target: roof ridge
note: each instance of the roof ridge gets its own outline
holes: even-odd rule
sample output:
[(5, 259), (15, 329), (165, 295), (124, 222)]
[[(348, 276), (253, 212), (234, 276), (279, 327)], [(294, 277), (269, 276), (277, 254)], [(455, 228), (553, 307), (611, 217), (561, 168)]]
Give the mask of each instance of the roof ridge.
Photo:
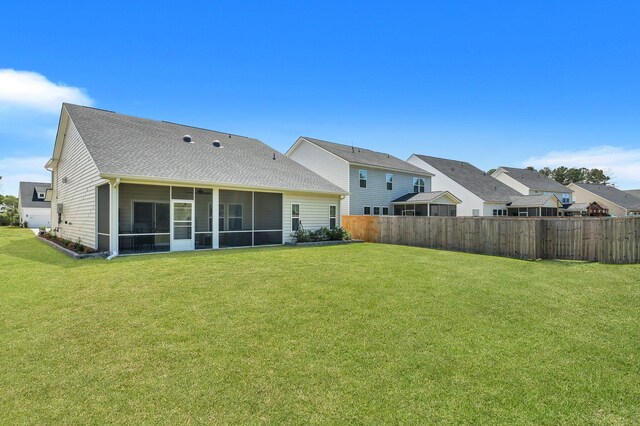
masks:
[[(319, 141), (325, 143), (341, 146), (343, 146), (347, 148), (350, 148), (372, 152), (378, 154), (390, 156), (401, 160), (400, 158), (395, 156), (392, 154), (386, 152), (376, 151), (372, 150), (368, 148), (359, 147), (354, 145), (349, 145), (341, 143), (329, 141), (321, 139), (304, 136), (299, 137), (304, 139), (309, 140), (309, 139)], [(405, 161), (407, 160), (403, 160), (401, 161)]]

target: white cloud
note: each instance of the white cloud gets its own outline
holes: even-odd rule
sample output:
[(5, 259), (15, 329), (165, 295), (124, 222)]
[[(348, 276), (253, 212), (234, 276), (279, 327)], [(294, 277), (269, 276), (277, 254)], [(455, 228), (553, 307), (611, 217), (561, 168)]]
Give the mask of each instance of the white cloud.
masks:
[(522, 163), (522, 166), (533, 166), (537, 168), (547, 167), (554, 168), (559, 166), (574, 167), (599, 168), (604, 170), (606, 174), (612, 178), (612, 182), (622, 189), (631, 189), (640, 188), (640, 148), (627, 149), (608, 145), (604, 145), (578, 151), (552, 151), (540, 157), (531, 157)]
[(0, 192), (4, 195), (18, 195), (19, 181), (49, 182), (51, 179), (51, 174), (43, 167), (50, 158), (36, 156), (34, 157), (16, 157), (0, 158), (0, 176), (2, 176), (2, 180), (0, 180)]
[(22, 108), (55, 114), (59, 113), (62, 102), (75, 103), (85, 105), (93, 105), (92, 100), (83, 89), (49, 81), (46, 77), (38, 73), (29, 71), (20, 71), (12, 69), (0, 69), (0, 109)]

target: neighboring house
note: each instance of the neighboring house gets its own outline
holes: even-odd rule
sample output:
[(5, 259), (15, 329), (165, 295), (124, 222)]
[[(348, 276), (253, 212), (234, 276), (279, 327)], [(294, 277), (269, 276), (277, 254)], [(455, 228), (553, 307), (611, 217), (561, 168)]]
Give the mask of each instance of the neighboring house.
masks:
[[(352, 146), (334, 143), (307, 137), (300, 137), (285, 154), (289, 157), (351, 193), (341, 202), (341, 210), (344, 214), (359, 215), (387, 215), (397, 213), (415, 215), (456, 215), (456, 205), (460, 201), (450, 193), (432, 193), (431, 182), (432, 174), (392, 155)], [(410, 204), (414, 208), (405, 208)], [(417, 194), (424, 194), (419, 196), (411, 197)]]
[(347, 192), (256, 139), (167, 122), (144, 119), (77, 105), (63, 104), (53, 154), (46, 167), (53, 172), (52, 223), (59, 236), (75, 241), (79, 239), (87, 246), (115, 254), (162, 251), (173, 251), (282, 244), (292, 239), (291, 235), (301, 224), (307, 229), (340, 226), (340, 200)]
[(433, 191), (449, 191), (462, 201), (458, 206), (458, 216), (507, 216), (507, 206), (510, 202), (510, 197), (520, 195), (517, 191), (496, 180), (486, 173), (467, 162), (422, 155), (414, 154), (406, 161), (434, 175), (431, 179)]
[(619, 216), (640, 215), (640, 198), (636, 197), (629, 193), (608, 185), (602, 184), (570, 183), (569, 186), (574, 192), (573, 193), (576, 203), (590, 203), (595, 201), (601, 206), (609, 211), (609, 214), (613, 216)]
[(595, 201), (591, 203), (574, 203), (572, 204), (564, 210), (564, 216), (577, 216), (584, 217), (582, 216), (599, 217), (608, 216), (609, 214), (608, 209), (604, 208)]
[(563, 205), (558, 199), (555, 194), (540, 194), (536, 195), (522, 195), (510, 197), (510, 202), (507, 207), (508, 216), (527, 217), (542, 217), (559, 216), (559, 212), (563, 209)]
[(33, 182), (20, 182), (19, 187), (18, 212), (19, 210), (20, 223), (27, 223), (27, 227), (34, 228), (44, 227), (51, 228), (51, 202), (45, 200), (47, 190), (51, 187), (51, 183)]
[(499, 167), (491, 176), (524, 195), (549, 195), (553, 194), (564, 204), (572, 204), (571, 189), (544, 175), (534, 170), (509, 167)]

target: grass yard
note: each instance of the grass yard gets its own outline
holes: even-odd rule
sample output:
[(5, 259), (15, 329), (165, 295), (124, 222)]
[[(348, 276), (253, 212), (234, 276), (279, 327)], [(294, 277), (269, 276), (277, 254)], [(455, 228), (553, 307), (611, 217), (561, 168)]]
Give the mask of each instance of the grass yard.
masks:
[(545, 423), (640, 424), (640, 265), (610, 265), (546, 261), (532, 262), (398, 246), (366, 244), (309, 248), (267, 248), (124, 257), (113, 260), (71, 260), (34, 238), (29, 230), (0, 228), (0, 423), (259, 423)]

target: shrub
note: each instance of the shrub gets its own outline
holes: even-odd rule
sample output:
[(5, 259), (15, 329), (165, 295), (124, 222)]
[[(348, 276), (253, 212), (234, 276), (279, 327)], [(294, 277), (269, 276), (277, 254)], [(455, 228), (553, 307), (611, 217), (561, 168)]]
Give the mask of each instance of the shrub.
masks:
[(352, 237), (350, 232), (341, 226), (340, 228), (336, 228), (328, 231), (328, 235), (330, 240), (351, 240)]
[(28, 223), (29, 222), (25, 221), (22, 223), (22, 227), (27, 228), (28, 228)]
[(309, 232), (300, 227), (292, 236), (297, 243), (313, 242), (326, 241), (334, 241), (351, 240), (351, 235), (345, 228), (338, 228), (331, 230), (325, 227), (320, 228), (317, 230)]

